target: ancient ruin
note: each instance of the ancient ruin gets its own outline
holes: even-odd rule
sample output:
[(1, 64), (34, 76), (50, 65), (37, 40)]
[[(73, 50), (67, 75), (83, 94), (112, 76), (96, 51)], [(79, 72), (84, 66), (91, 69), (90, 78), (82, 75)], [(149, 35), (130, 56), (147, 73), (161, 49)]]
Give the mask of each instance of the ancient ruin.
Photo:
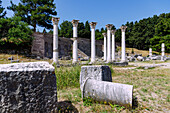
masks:
[(108, 24), (106, 25), (107, 31), (107, 63), (111, 62), (111, 29), (113, 25), (112, 24)]
[(52, 17), (54, 18), (52, 18), (53, 24), (53, 63), (58, 64), (59, 63), (58, 60), (58, 26), (59, 18)]
[(98, 65), (100, 66), (83, 66), (81, 67), (80, 80), (80, 86), (82, 93), (82, 98), (89, 98), (89, 97), (97, 101), (108, 103), (109, 102), (115, 104), (123, 105), (124, 106), (132, 108), (133, 92), (133, 86), (131, 85), (122, 84), (118, 83), (113, 83), (110, 69), (108, 66), (102, 66)]
[(25, 113), (30, 112), (28, 113), (35, 112), (51, 112), (56, 110), (57, 108), (57, 94), (56, 77), (54, 71), (55, 71), (54, 67), (47, 62), (29, 62), (27, 63), (4, 64), (1, 64), (0, 67), (0, 112), (3, 113)]
[(89, 63), (94, 63), (95, 61), (96, 51), (95, 47), (96, 49), (95, 44), (95, 28), (97, 24), (97, 22), (92, 22), (90, 23), (91, 29), (91, 62)]
[(78, 38), (77, 33), (77, 28), (79, 20), (74, 20), (72, 21), (73, 27), (73, 54), (72, 52), (73, 56), (73, 61), (71, 62), (76, 63), (78, 62), (78, 52), (77, 48), (78, 50), (77, 41), (77, 36)]

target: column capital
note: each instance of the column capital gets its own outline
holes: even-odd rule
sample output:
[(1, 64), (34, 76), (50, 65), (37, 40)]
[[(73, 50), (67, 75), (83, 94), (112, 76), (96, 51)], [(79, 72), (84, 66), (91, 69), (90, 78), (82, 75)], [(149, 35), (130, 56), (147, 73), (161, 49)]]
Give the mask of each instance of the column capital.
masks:
[(128, 26), (121, 26), (120, 28), (122, 32), (125, 32), (127, 27)]
[(107, 24), (105, 27), (108, 29), (106, 30), (111, 30), (112, 26), (114, 25), (112, 24)]
[(107, 35), (107, 33), (102, 33), (102, 34), (105, 38)]
[(58, 25), (59, 19), (61, 18), (56, 17), (52, 17), (53, 26), (54, 25)]
[(79, 20), (75, 20), (73, 19), (72, 21), (73, 27), (77, 27), (79, 22)]
[(116, 30), (111, 30), (112, 35), (115, 35)]
[(97, 24), (97, 22), (92, 22), (88, 24), (90, 25), (92, 29), (96, 29), (95, 28)]

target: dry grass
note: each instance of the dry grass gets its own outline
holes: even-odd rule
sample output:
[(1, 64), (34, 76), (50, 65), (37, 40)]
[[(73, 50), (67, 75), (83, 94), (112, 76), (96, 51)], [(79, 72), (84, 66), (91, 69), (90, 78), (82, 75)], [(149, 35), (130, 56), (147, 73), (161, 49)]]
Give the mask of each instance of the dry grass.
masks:
[[(58, 91), (58, 99), (60, 107), (59, 107), (61, 112), (64, 111), (80, 112), (82, 113), (89, 112), (87, 113), (94, 112), (100, 112), (104, 113), (111, 112), (146, 112), (150, 113), (151, 112), (155, 113), (162, 112), (170, 112), (170, 107), (169, 109), (170, 103), (170, 70), (169, 68), (163, 69), (165, 68), (157, 68), (145, 70), (139, 69), (132, 69), (124, 70), (114, 66), (110, 65), (110, 66), (113, 70), (112, 69), (113, 82), (126, 84), (130, 84), (134, 86), (134, 97), (137, 97), (137, 101), (136, 106), (134, 109), (130, 110), (120, 106), (114, 105), (108, 105), (92, 102), (94, 101), (88, 100), (84, 100), (84, 103), (81, 97), (81, 92), (79, 88), (79, 85), (76, 85), (72, 87), (69, 85), (65, 88), (61, 90)], [(0, 54), (0, 64), (9, 63), (11, 62), (7, 60), (11, 55), (5, 54)], [(19, 54), (18, 59), (20, 59), (20, 62), (31, 62), (38, 61), (40, 60), (30, 59), (20, 55)], [(71, 70), (70, 67), (63, 67), (62, 70)], [(72, 63), (69, 61), (61, 61), (59, 62), (66, 63)], [(17, 55), (12, 55), (13, 56), (15, 60), (17, 59)], [(79, 83), (79, 79), (75, 79), (77, 84), (78, 83)], [(153, 62), (144, 62), (144, 64), (149, 63), (155, 63)], [(126, 66), (128, 67), (124, 67), (124, 68), (133, 67), (131, 66)], [(46, 60), (51, 63), (52, 61), (50, 60)]]
[[(12, 56), (14, 58), (14, 60), (16, 60), (19, 59), (19, 62), (36, 62), (36, 61), (40, 61), (40, 60), (36, 60), (36, 59), (31, 59), (31, 58), (26, 57), (22, 55), (17, 55), (17, 54), (10, 55), (10, 54), (0, 54), (0, 64), (8, 64), (8, 63), (11, 63), (11, 60), (8, 60), (8, 58)], [(43, 61), (53, 62), (51, 60), (43, 60)], [(42, 61), (42, 60), (41, 60)]]
[[(115, 69), (114, 70), (112, 74), (113, 78), (113, 82), (127, 84), (134, 85), (134, 89), (133, 93), (135, 98), (136, 96), (137, 100), (136, 106), (134, 109), (130, 110), (120, 106), (114, 105), (107, 105), (93, 102), (93, 101), (87, 102), (89, 101), (84, 100), (84, 103), (81, 97), (81, 92), (79, 88), (78, 88), (63, 90), (58, 91), (58, 96), (59, 102), (64, 101), (68, 101), (72, 102), (70, 104), (74, 107), (74, 111), (75, 110), (83, 113), (88, 112), (105, 112), (103, 113), (112, 112), (149, 112), (154, 112), (152, 113), (159, 112), (170, 112), (170, 107), (169, 109), (170, 103), (170, 74), (170, 70), (168, 69), (157, 68), (153, 69), (145, 70), (138, 69), (126, 70), (119, 70), (121, 69), (116, 70), (114, 66), (110, 67)], [(69, 108), (69, 109), (73, 109), (73, 108)]]
[[(149, 51), (147, 50), (139, 50), (135, 48), (133, 48), (135, 54), (142, 54), (143, 57), (147, 57), (145, 56), (149, 55)], [(128, 53), (132, 53), (132, 48), (126, 48), (126, 52)], [(152, 52), (152, 53), (161, 54), (159, 52), (153, 51)], [(164, 54), (166, 55), (170, 55), (170, 54), (166, 53)]]

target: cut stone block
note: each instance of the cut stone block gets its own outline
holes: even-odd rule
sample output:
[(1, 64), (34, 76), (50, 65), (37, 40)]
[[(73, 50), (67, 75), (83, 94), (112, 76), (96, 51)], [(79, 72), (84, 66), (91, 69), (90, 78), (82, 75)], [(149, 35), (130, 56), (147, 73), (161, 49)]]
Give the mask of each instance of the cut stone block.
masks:
[(57, 94), (56, 77), (54, 72), (55, 68), (47, 62), (27, 62), (29, 63), (25, 63), (5, 64), (1, 64), (0, 67), (0, 109), (1, 113), (26, 113), (39, 112), (46, 113), (51, 112), (57, 109)]
[(111, 71), (109, 66), (100, 65), (97, 65), (93, 66), (83, 66), (81, 67), (80, 80), (80, 86), (82, 86), (82, 85), (85, 81), (87, 78), (91, 78), (95, 80), (102, 81), (107, 81), (112, 82), (112, 80)]

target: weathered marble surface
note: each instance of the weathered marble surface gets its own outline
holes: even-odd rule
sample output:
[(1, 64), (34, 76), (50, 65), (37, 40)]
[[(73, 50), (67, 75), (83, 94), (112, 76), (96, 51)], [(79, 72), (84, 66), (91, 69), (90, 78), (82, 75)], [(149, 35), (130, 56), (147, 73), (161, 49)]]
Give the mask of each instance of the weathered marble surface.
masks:
[(110, 103), (108, 102), (115, 104), (123, 105), (124, 106), (132, 108), (130, 107), (132, 107), (133, 91), (133, 87), (132, 85), (128, 85), (124, 84), (110, 82), (104, 81), (99, 81), (92, 79), (87, 79), (87, 80), (84, 85), (83, 87), (83, 91), (81, 92), (83, 92), (82, 96), (85, 97), (90, 97), (94, 99), (95, 100)]
[(47, 62), (30, 62), (28, 63), (4, 64), (0, 65), (0, 109), (1, 113), (48, 113), (57, 109), (57, 94), (56, 77), (54, 73), (54, 67), (52, 66)]
[(107, 81), (112, 82), (111, 70), (110, 70), (109, 66), (100, 65), (96, 65), (94, 66), (83, 66), (81, 67), (80, 80), (80, 86), (82, 85), (87, 78), (92, 78), (99, 81)]

